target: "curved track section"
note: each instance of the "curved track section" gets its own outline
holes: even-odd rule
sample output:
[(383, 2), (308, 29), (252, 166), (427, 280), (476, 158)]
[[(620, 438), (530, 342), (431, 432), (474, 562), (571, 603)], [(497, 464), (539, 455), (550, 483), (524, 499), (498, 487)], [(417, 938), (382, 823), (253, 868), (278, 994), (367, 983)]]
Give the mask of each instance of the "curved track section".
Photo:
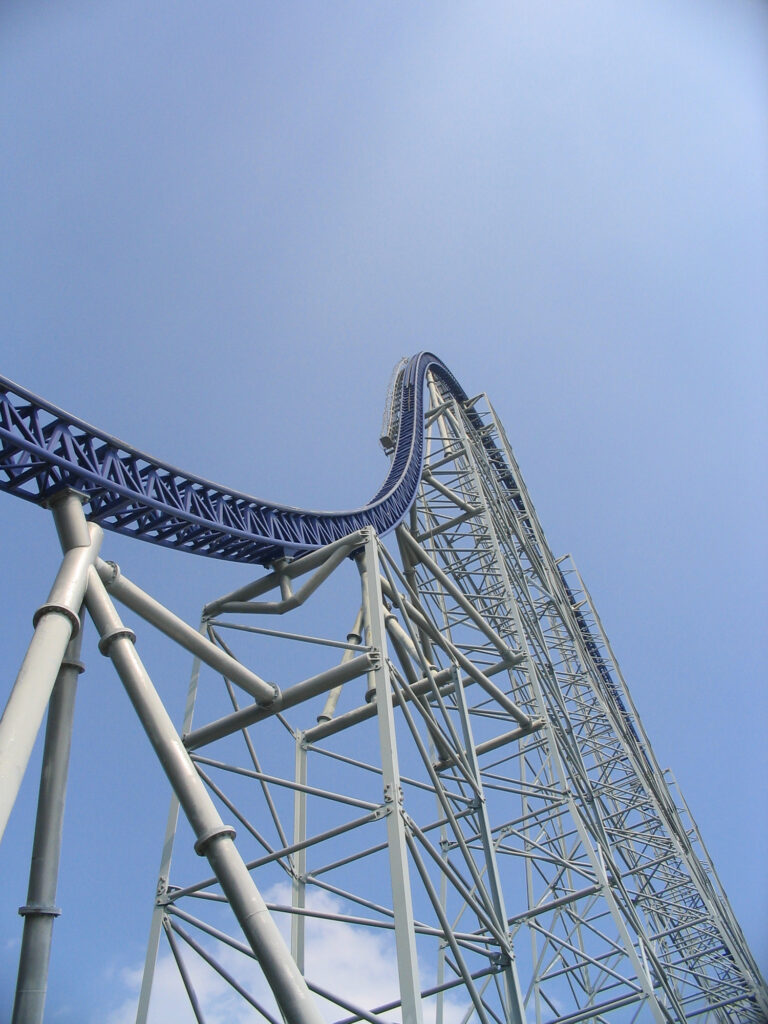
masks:
[[(408, 511), (416, 495), (423, 467), (424, 391), (427, 371), (432, 370), (455, 398), (466, 402), (467, 394), (441, 360), (424, 351), (401, 364), (393, 384), (388, 415), (392, 433), (397, 433), (390, 470), (379, 491), (361, 508), (345, 512), (320, 512), (288, 507), (225, 488), (160, 461), (95, 428), (0, 376), (0, 488), (39, 505), (63, 486), (84, 492), (87, 517), (105, 528), (168, 547), (230, 561), (265, 564), (279, 557), (318, 548), (369, 525), (382, 535), (396, 526)], [(509, 475), (499, 451), (499, 470)]]

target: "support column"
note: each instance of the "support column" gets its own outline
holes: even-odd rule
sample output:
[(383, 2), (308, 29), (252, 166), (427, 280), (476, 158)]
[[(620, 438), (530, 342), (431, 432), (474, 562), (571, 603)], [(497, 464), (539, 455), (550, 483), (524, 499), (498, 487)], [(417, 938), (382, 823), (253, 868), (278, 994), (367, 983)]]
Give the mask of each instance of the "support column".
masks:
[(141, 722), (197, 838), (195, 850), (207, 858), (258, 961), (280, 1009), (288, 1024), (323, 1024), (323, 1019), (246, 866), (234, 845), (234, 829), (224, 823), (181, 740), (134, 647), (134, 636), (122, 623), (95, 569), (89, 575), (86, 605), (101, 635), (100, 650), (112, 660)]
[[(292, 886), (292, 906), (298, 910), (304, 910), (306, 906), (306, 867), (307, 859), (306, 848), (300, 848), (291, 858), (293, 871)], [(291, 952), (300, 971), (304, 973), (305, 935), (305, 916), (301, 913), (291, 915)], [(307, 795), (305, 790), (297, 788), (294, 794), (294, 817), (293, 840), (295, 844), (304, 843), (307, 837)], [(298, 786), (307, 787), (307, 749), (303, 733), (296, 734), (295, 765), (295, 780)]]
[(51, 696), (48, 715), (27, 899), (27, 904), (19, 910), (24, 922), (12, 1024), (42, 1024), (47, 988), (47, 981), (54, 919), (61, 912), (55, 907), (62, 835), (63, 819), (78, 673), (83, 670), (79, 660), (82, 633), (78, 633), (69, 643)]
[(368, 527), (364, 550), (355, 556), (361, 577), (366, 644), (379, 653), (378, 665), (368, 673), (368, 689), (375, 692), (381, 752), (385, 803), (388, 811), (386, 820), (393, 902), (398, 971), (404, 1024), (422, 1024), (422, 1010), (415, 938), (415, 928), (408, 867), (407, 849), (396, 741), (391, 687), (388, 675), (384, 609), (379, 583), (378, 541), (374, 531)]
[(103, 531), (97, 526), (87, 524), (82, 509), (81, 497), (73, 491), (63, 491), (50, 503), (65, 554), (47, 602), (37, 610), (33, 619), (35, 630), (0, 722), (0, 840), (3, 834), (16, 798), (69, 641), (79, 631), (80, 623), (78, 613), (84, 598), (88, 571), (98, 554)]
[[(167, 891), (174, 843), (178, 821), (179, 803), (176, 793), (172, 793), (170, 803), (161, 857), (155, 903), (152, 916), (135, 1024), (146, 1024), (154, 979), (161, 933), (165, 924)], [(182, 728), (182, 735), (186, 735), (191, 728), (199, 680), (201, 661), (196, 657), (193, 664), (188, 691)], [(198, 628), (201, 633), (205, 630), (205, 619)]]
[[(504, 953), (508, 961), (503, 965), (506, 999), (506, 1011), (509, 1024), (525, 1024), (526, 1017), (523, 998), (518, 978), (511, 939), (508, 935), (507, 916), (491, 828), (484, 797), (480, 795), (477, 799), (477, 817), (493, 907), (500, 928), (509, 939), (509, 948)], [(458, 708), (467, 760), (477, 785), (482, 794), (482, 783), (466, 698), (458, 670), (453, 667), (454, 693)]]

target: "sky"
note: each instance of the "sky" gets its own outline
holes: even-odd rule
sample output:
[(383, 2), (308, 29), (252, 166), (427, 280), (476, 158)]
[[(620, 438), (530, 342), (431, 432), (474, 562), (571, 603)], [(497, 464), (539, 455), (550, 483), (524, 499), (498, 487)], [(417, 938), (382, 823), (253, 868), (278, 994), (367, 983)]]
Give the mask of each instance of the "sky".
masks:
[[(427, 348), (442, 357), (470, 394), (487, 391), (505, 427), (554, 553), (571, 552), (590, 589), (660, 762), (675, 772), (760, 967), (768, 973), (768, 699), (766, 695), (768, 372), (768, 8), (756, 0), (424, 3), (102, 1), (6, 0), (0, 11), (0, 318), (3, 323), (0, 373), (167, 462), (249, 493), (308, 508), (355, 508), (375, 492), (388, 466), (377, 444), (388, 377), (399, 358)], [(127, 703), (89, 638), (79, 694), (48, 1007), (53, 1021), (122, 1020), (143, 954), (168, 797)], [(56, 536), (45, 512), (0, 493), (2, 697), (7, 693), (58, 565)], [(249, 579), (249, 571), (106, 536), (103, 555), (192, 623), (207, 600)], [(38, 749), (0, 851), (0, 1020), (10, 1013), (39, 769)], [(181, 713), (180, 666), (158, 653), (168, 704)]]

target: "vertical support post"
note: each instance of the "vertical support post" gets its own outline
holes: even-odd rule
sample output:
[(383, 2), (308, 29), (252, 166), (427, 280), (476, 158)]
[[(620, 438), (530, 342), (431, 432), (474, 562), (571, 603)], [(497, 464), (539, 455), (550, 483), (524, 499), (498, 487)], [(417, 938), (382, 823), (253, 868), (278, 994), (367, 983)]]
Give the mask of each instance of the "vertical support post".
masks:
[(86, 523), (80, 496), (72, 491), (61, 492), (52, 505), (53, 514), (65, 554), (47, 602), (37, 610), (33, 619), (35, 630), (0, 722), (0, 840), (3, 834), (16, 798), (69, 641), (80, 629), (79, 611), (85, 592), (88, 570), (97, 557), (102, 535), (101, 528)]
[(402, 811), (402, 800), (391, 689), (388, 673), (384, 608), (379, 585), (378, 539), (372, 528), (367, 528), (365, 548), (355, 556), (361, 578), (366, 644), (378, 653), (377, 666), (368, 672), (368, 690), (375, 692), (382, 763), (388, 846), (392, 889), (398, 971), (404, 1024), (422, 1024), (422, 1010), (415, 938), (415, 928), (407, 856), (406, 827)]
[[(439, 943), (436, 983), (439, 988), (443, 985), (445, 978), (446, 955), (447, 943), (443, 938)], [(440, 989), (437, 994), (435, 1013), (435, 1024), (444, 1024), (444, 999), (445, 993)], [(440, 878), (440, 904), (444, 914), (447, 909), (447, 896), (448, 888), (446, 871), (442, 870)], [(441, 858), (443, 862), (447, 861), (447, 852), (444, 845), (447, 839), (447, 830), (444, 824), (440, 828), (441, 842)], [(438, 800), (438, 814), (443, 812)]]
[[(295, 909), (302, 910), (306, 908), (306, 849), (302, 848), (292, 855), (292, 905)], [(304, 974), (305, 936), (305, 918), (303, 914), (298, 913), (291, 916), (291, 952), (299, 970)], [(293, 840), (296, 844), (306, 841), (307, 800), (306, 791), (298, 788), (294, 794), (294, 817)], [(303, 731), (296, 734), (295, 767), (295, 780), (298, 786), (307, 787), (307, 751)]]
[[(484, 797), (477, 798), (476, 812), (492, 902), (501, 932), (508, 934), (507, 917), (491, 829)], [(508, 949), (503, 953), (507, 961), (503, 965), (507, 1019), (510, 1024), (525, 1024), (526, 1017), (523, 997), (518, 978), (511, 938)], [(458, 708), (467, 760), (478, 787), (482, 794), (482, 783), (466, 698), (459, 673), (454, 665), (452, 672), (454, 693)]]
[[(582, 807), (569, 794), (568, 804), (585, 852), (592, 865), (625, 951), (647, 1000), (647, 1009), (658, 1024), (664, 1020), (664, 1012), (654, 989), (654, 980), (643, 961), (645, 957), (643, 936), (636, 920), (632, 924), (638, 937), (643, 960), (638, 954), (625, 920), (609, 884), (601, 850), (601, 839), (594, 840), (587, 829)], [(482, 516), (507, 598), (508, 606), (515, 619), (515, 630), (529, 670), (529, 681), (541, 716), (545, 722), (543, 733), (546, 737), (553, 772), (564, 792), (568, 792), (568, 781), (559, 741), (556, 737), (543, 693), (536, 663), (529, 644), (527, 632), (523, 627), (493, 518), (484, 499)], [(451, 417), (454, 427), (462, 433), (467, 460), (477, 495), (482, 497), (484, 493), (476, 458), (472, 453), (469, 439), (457, 420)], [(663, 976), (659, 975), (660, 986), (676, 1001)], [(682, 1007), (678, 1004), (674, 1007), (682, 1014)], [(581, 760), (580, 752), (576, 750), (577, 758)], [(545, 542), (541, 547), (546, 550)]]
[(89, 574), (86, 604), (101, 636), (99, 648), (113, 663), (162, 766), (196, 835), (195, 852), (207, 858), (258, 962), (285, 1018), (291, 1024), (324, 1024), (315, 1002), (233, 841), (234, 829), (223, 822), (134, 647), (134, 636), (122, 623), (97, 572), (94, 568)]
[[(148, 1014), (161, 933), (163, 928), (166, 915), (165, 902), (179, 811), (179, 802), (176, 793), (172, 791), (161, 857), (155, 903), (151, 920), (149, 937), (135, 1024), (146, 1024)], [(193, 661), (182, 728), (182, 736), (186, 735), (191, 729), (197, 693), (201, 663), (200, 658), (196, 657)], [(198, 628), (202, 634), (205, 629), (205, 619)]]
[(82, 666), (79, 660), (82, 634), (78, 632), (69, 642), (50, 700), (46, 731), (27, 899), (27, 904), (19, 910), (24, 920), (12, 1024), (42, 1024), (47, 988), (47, 981), (54, 919), (60, 912), (55, 905), (62, 836), (63, 820), (77, 682)]

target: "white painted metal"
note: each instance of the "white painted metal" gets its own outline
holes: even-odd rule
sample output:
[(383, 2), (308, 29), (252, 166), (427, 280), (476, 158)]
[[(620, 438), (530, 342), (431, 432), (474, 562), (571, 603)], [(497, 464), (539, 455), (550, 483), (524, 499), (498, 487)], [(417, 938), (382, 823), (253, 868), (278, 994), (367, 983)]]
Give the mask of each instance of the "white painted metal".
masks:
[[(38, 621), (34, 676), (44, 680), (36, 705), (41, 716), (88, 577), (88, 609), (176, 792), (168, 822), (137, 1021), (151, 1021), (151, 986), (158, 951), (176, 963), (193, 1015), (204, 1021), (208, 1007), (195, 979), (205, 970), (260, 1021), (308, 1022), (543, 1024), (678, 1022), (759, 1024), (768, 1018), (767, 992), (682, 797), (661, 772), (589, 596), (570, 558), (554, 559), (503, 431), (484, 395), (462, 406), (433, 379), (426, 421), (426, 462), (418, 500), (396, 535), (397, 557), (368, 529), (293, 561), (282, 559), (269, 572), (208, 604), (198, 633), (100, 561), (78, 515), (56, 513), (67, 565)], [(197, 655), (180, 737), (152, 685), (102, 583), (149, 624)], [(291, 617), (287, 629), (244, 624), (261, 615)], [(214, 874), (203, 878), (192, 847), (207, 857)], [(396, 416), (386, 423), (387, 445), (397, 430)], [(279, 689), (263, 680), (278, 666)], [(238, 823), (236, 844), (222, 813)]]

